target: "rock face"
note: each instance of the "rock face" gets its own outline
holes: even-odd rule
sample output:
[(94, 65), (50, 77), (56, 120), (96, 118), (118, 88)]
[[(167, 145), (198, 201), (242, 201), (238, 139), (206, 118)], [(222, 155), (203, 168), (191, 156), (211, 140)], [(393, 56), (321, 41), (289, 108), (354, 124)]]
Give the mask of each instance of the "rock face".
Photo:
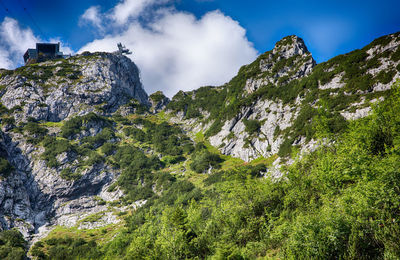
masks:
[(149, 102), (150, 100), (151, 108), (152, 112), (157, 113), (161, 111), (166, 109), (166, 107), (170, 101), (170, 99), (164, 95), (161, 91), (157, 91), (149, 96)]
[(107, 209), (106, 205), (99, 205), (98, 201), (92, 196), (96, 195), (105, 199), (109, 200), (110, 194), (105, 190), (113, 181), (118, 173), (111, 169), (102, 165), (89, 168), (78, 181), (68, 181), (63, 179), (57, 174), (56, 170), (46, 166), (44, 160), (37, 160), (40, 151), (36, 151), (34, 146), (27, 143), (16, 135), (8, 135), (1, 131), (1, 139), (0, 144), (3, 149), (7, 151), (9, 160), (16, 170), (7, 178), (0, 181), (0, 224), (2, 229), (9, 229), (13, 227), (17, 227), (27, 239), (31, 239), (33, 235), (46, 226), (61, 224), (66, 224), (64, 219), (76, 215), (76, 217), (69, 221), (70, 225), (78, 223), (77, 221), (88, 215)]
[(311, 54), (305, 45), (303, 40), (296, 36), (288, 36), (276, 43), (275, 48), (271, 51), (266, 53), (260, 57), (259, 66), (260, 73), (255, 77), (248, 78), (244, 88), (248, 93), (252, 93), (262, 86), (270, 84), (274, 85), (281, 84), (286, 84), (293, 80), (309, 75), (316, 63)]
[[(236, 117), (226, 122), (219, 133), (209, 138), (210, 142), (213, 146), (220, 147), (221, 153), (244, 159), (242, 160), (249, 161), (261, 156), (267, 157), (277, 153), (283, 141), (282, 137), (276, 136), (276, 128), (280, 131), (284, 130), (290, 126), (293, 117), (298, 113), (298, 109), (285, 105), (281, 102), (277, 102), (270, 100), (259, 100), (239, 113)], [(288, 36), (277, 42), (273, 50), (263, 55), (259, 62), (259, 67), (260, 73), (254, 77), (247, 79), (244, 88), (248, 95), (254, 92), (262, 86), (269, 85), (278, 85), (287, 84), (291, 81), (304, 77), (310, 74), (316, 63), (311, 54), (305, 45), (303, 40), (296, 36)], [(256, 135), (246, 132), (245, 128), (244, 120), (259, 120), (264, 122)]]
[[(125, 194), (113, 185), (121, 172), (112, 163), (106, 163), (106, 157), (114, 152), (112, 147), (117, 143), (126, 144), (121, 135), (145, 135), (144, 131), (123, 132), (125, 125), (138, 118), (131, 113), (163, 113), (162, 117), (173, 122), (181, 123), (183, 128), (193, 134), (203, 132), (210, 143), (223, 153), (249, 161), (261, 156), (268, 157), (290, 151), (293, 146), (312, 151), (315, 144), (312, 125), (318, 112), (326, 106), (329, 110), (330, 121), (334, 125), (368, 115), (372, 102), (384, 99), (393, 83), (400, 78), (400, 37), (398, 33), (376, 40), (364, 48), (317, 65), (301, 38), (289, 35), (277, 43), (274, 49), (265, 53), (252, 63), (241, 68), (237, 76), (225, 85), (216, 87), (204, 87), (191, 92), (179, 92), (171, 101), (159, 91), (148, 97), (141, 84), (138, 67), (125, 56), (107, 53), (82, 54), (64, 60), (52, 61), (21, 67), (14, 71), (0, 70), (0, 114), (2, 119), (0, 138), (0, 229), (18, 228), (28, 240), (34, 241), (56, 225), (81, 228), (94, 228), (120, 221), (115, 213), (143, 205), (146, 201), (130, 202), (123, 206), (113, 203)], [(44, 156), (46, 150), (45, 140), (62, 152)], [(150, 146), (144, 146), (139, 149), (148, 155), (153, 154)], [(71, 121), (67, 135), (62, 129)], [(109, 151), (99, 149), (107, 143)], [(78, 146), (89, 146), (79, 152)]]
[[(23, 124), (27, 121), (58, 122), (80, 115), (85, 115), (94, 111), (98, 114), (107, 115), (120, 110), (133, 99), (145, 106), (149, 105), (148, 97), (141, 84), (138, 67), (125, 56), (106, 53), (88, 53), (57, 61), (49, 61), (20, 68), (14, 71), (3, 71), (0, 78), (1, 92), (1, 102), (15, 122), (8, 124), (4, 122), (0, 134), (0, 150), (3, 151), (1, 156), (9, 161), (13, 168), (8, 177), (0, 176), (0, 229), (18, 228), (28, 240), (39, 237), (54, 225), (76, 226), (84, 228), (97, 227), (120, 221), (112, 211), (119, 212), (118, 206), (110, 206), (105, 203), (117, 200), (124, 194), (118, 189), (108, 192), (108, 187), (116, 181), (119, 171), (103, 163), (97, 163), (84, 167), (80, 172), (81, 177), (77, 179), (67, 179), (59, 177), (62, 170), (77, 166), (77, 155), (68, 151), (57, 156), (58, 167), (50, 167), (41, 156), (45, 149), (32, 143), (26, 135), (14, 130), (14, 125)], [(105, 124), (100, 121), (87, 122), (86, 128), (74, 137), (78, 142), (84, 138), (95, 136), (105, 128)], [(96, 213), (102, 216), (96, 223), (84, 222), (85, 217)], [(50, 136), (61, 131), (56, 122), (53, 128), (51, 124), (47, 127)]]
[(51, 121), (55, 122), (63, 120), (74, 115), (81, 115), (98, 110), (106, 114), (114, 112), (122, 105), (128, 103), (130, 99), (135, 98), (141, 103), (148, 105), (148, 97), (142, 86), (139, 76), (139, 69), (130, 59), (124, 56), (107, 53), (98, 53), (92, 54), (88, 53), (57, 61), (49, 61), (32, 66), (21, 67), (14, 72), (0, 79), (0, 86), (7, 86), (0, 99), (2, 104), (8, 109), (21, 108), (22, 112), (15, 115), (16, 121), (25, 120), (29, 117), (39, 120)]
[[(201, 131), (209, 135), (209, 142), (224, 154), (250, 161), (261, 156), (268, 157), (277, 153), (288, 155), (292, 146), (305, 147), (310, 151), (314, 148), (306, 146), (313, 143), (313, 119), (321, 106), (327, 106), (335, 122), (357, 119), (368, 115), (372, 103), (390, 94), (389, 90), (400, 76), (400, 32), (379, 38), (362, 49), (336, 57), (326, 62), (317, 65), (301, 38), (294, 36), (288, 36), (277, 42), (274, 49), (263, 54), (254, 62), (241, 68), (237, 76), (225, 85), (208, 89), (209, 94), (203, 92), (201, 97), (197, 94), (198, 90), (185, 93), (179, 93), (172, 99), (169, 112), (174, 115), (175, 121), (186, 125), (188, 131), (196, 132)], [(207, 105), (207, 95), (221, 95), (215, 104), (219, 106), (219, 112)], [(245, 127), (250, 121), (255, 127)]]

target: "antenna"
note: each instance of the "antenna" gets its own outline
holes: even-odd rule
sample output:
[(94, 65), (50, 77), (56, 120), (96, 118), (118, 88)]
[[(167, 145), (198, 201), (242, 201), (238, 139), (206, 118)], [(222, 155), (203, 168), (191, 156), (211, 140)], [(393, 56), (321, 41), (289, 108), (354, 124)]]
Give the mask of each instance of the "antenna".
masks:
[(124, 46), (123, 47), (122, 43), (118, 43), (117, 46), (119, 50), (118, 53), (122, 55), (122, 54), (126, 54), (127, 55), (132, 54), (132, 52)]
[(23, 9), (26, 13), (27, 15), (31, 20), (33, 25), (37, 28), (39, 32), (43, 37), (47, 38), (46, 36), (36, 22), (33, 17), (24, 5), (21, 0), (18, 0), (18, 1)]
[(7, 13), (11, 16), (13, 16), (13, 15), (7, 7), (3, 2), (4, 1), (0, 0), (0, 3), (2, 7), (3, 7), (6, 12)]

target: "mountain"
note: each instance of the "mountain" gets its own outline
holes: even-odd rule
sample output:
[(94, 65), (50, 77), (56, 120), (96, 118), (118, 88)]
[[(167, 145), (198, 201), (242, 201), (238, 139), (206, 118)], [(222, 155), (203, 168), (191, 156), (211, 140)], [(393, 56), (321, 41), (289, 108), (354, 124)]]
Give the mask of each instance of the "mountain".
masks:
[(23, 259), (26, 253), (35, 259), (86, 259), (101, 258), (114, 259), (169, 258), (176, 259), (201, 257), (250, 259), (258, 257), (297, 258), (359, 258), (400, 257), (396, 239), (398, 230), (396, 207), (399, 195), (397, 186), (399, 130), (398, 105), (400, 98), (394, 86), (400, 77), (400, 32), (379, 38), (363, 48), (317, 65), (302, 39), (296, 36), (288, 36), (276, 43), (274, 49), (259, 56), (253, 63), (243, 66), (232, 80), (221, 86), (206, 86), (190, 92), (180, 91), (170, 100), (159, 91), (148, 96), (141, 83), (138, 68), (128, 57), (115, 53), (85, 53), (65, 59), (53, 60), (21, 67), (15, 70), (0, 70), (1, 121), (0, 142), (0, 226), (0, 258)]
[(211, 144), (219, 149), (223, 154), (230, 155), (249, 161), (261, 156), (268, 157), (277, 153), (281, 156), (289, 155), (293, 146), (304, 147), (315, 142), (311, 119), (318, 113), (318, 108), (323, 107), (329, 111), (334, 132), (338, 132), (346, 120), (359, 118), (367, 115), (370, 110), (370, 104), (388, 95), (390, 88), (399, 77), (400, 41), (399, 32), (377, 39), (362, 49), (338, 56), (326, 62), (317, 65), (308, 51), (302, 39), (295, 36), (288, 36), (278, 42), (273, 50), (265, 53), (252, 63), (241, 68), (237, 76), (225, 85), (218, 87), (204, 87), (187, 93), (181, 92), (174, 96), (168, 107), (173, 113), (178, 113), (178, 119), (196, 129), (201, 129), (210, 140)]
[[(118, 173), (110, 166), (103, 163), (103, 159), (98, 153), (90, 151), (105, 142), (106, 137), (111, 139), (110, 144), (114, 143), (116, 138), (112, 122), (108, 117), (116, 113), (125, 115), (134, 113), (149, 104), (148, 97), (141, 84), (137, 66), (126, 57), (107, 53), (84, 53), (70, 58), (24, 66), (13, 71), (2, 71), (0, 83), (1, 87), (2, 119), (1, 143), (2, 159), (7, 166), (0, 184), (0, 222), (3, 229), (17, 227), (28, 239), (47, 225), (73, 225), (79, 219), (76, 214), (93, 213), (103, 210), (107, 207), (98, 203), (94, 200), (103, 197), (107, 200), (114, 200), (121, 195), (118, 191), (110, 194), (106, 191)], [(115, 216), (106, 221), (115, 221)]]

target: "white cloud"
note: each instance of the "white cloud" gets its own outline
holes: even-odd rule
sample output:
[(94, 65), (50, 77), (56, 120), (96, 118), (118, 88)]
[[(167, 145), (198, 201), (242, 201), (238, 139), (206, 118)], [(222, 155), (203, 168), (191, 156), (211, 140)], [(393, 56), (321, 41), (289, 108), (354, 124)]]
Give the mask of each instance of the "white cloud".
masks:
[(0, 25), (0, 67), (8, 68), (9, 69), (14, 68), (18, 64), (23, 64), (23, 55), (26, 50), (35, 46), (35, 43), (40, 40), (35, 36), (30, 28), (25, 29), (21, 28), (16, 20), (8, 17), (6, 17)]
[(117, 24), (122, 25), (128, 22), (129, 18), (133, 19), (139, 17), (146, 8), (155, 4), (159, 4), (169, 1), (167, 0), (124, 0), (120, 2), (112, 9), (111, 16), (110, 16)]
[(11, 60), (10, 61), (9, 56), (7, 52), (1, 49), (0, 50), (0, 68), (7, 68), (7, 69), (11, 68), (13, 64)]
[[(144, 26), (136, 20), (132, 20), (123, 25), (124, 30), (117, 34), (110, 33), (102, 39), (98, 39), (81, 48), (78, 52), (87, 51), (114, 51), (118, 42), (122, 43), (134, 53), (130, 56), (140, 69), (145, 89), (149, 94), (161, 89), (167, 96), (171, 96), (180, 90), (191, 90), (206, 85), (220, 85), (231, 79), (237, 72), (241, 65), (249, 63), (256, 58), (257, 52), (246, 37), (246, 31), (235, 21), (219, 11), (210, 12), (198, 19), (192, 14), (164, 8), (157, 10), (159, 16), (153, 21)], [(123, 17), (132, 17), (127, 14)], [(133, 15), (138, 15), (136, 10)]]
[(100, 10), (100, 6), (93, 6), (89, 8), (88, 8), (80, 18), (79, 21), (79, 25), (82, 26), (88, 23), (98, 28), (98, 29), (102, 29), (102, 20)]

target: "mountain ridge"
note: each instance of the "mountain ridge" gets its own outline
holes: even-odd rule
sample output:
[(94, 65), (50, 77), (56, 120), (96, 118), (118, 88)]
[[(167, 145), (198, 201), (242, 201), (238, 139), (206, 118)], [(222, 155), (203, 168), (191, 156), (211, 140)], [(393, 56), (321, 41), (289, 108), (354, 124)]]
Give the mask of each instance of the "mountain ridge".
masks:
[[(42, 251), (43, 241), (51, 241), (60, 229), (101, 231), (104, 236), (117, 236), (126, 214), (138, 226), (144, 217), (135, 213), (160, 201), (169, 207), (177, 201), (185, 206), (202, 198), (201, 190), (210, 183), (224, 180), (223, 173), (243, 168), (254, 177), (268, 176), (278, 179), (285, 173), (280, 167), (294, 162), (295, 154), (311, 152), (318, 148), (319, 128), (323, 120), (324, 136), (337, 136), (345, 131), (352, 120), (368, 116), (372, 105), (393, 96), (391, 87), (400, 77), (400, 32), (379, 38), (362, 49), (339, 56), (317, 65), (302, 39), (296, 36), (288, 36), (277, 42), (274, 49), (261, 55), (251, 64), (243, 66), (235, 77), (224, 85), (215, 87), (209, 86), (186, 92), (180, 91), (170, 100), (160, 92), (147, 95), (140, 81), (139, 70), (133, 62), (121, 55), (105, 53), (84, 53), (65, 60), (56, 60), (22, 67), (12, 71), (0, 71), (1, 120), (0, 145), (0, 223), (3, 230), (17, 228), (31, 244), (39, 243), (31, 254), (37, 258), (49, 251)], [(46, 247), (52, 247), (52, 242), (46, 242)]]
[[(185, 94), (179, 93), (172, 98), (169, 108), (173, 113), (181, 112), (180, 119), (189, 118), (194, 118), (202, 111), (200, 126), (196, 126), (204, 131), (214, 146), (219, 147), (222, 153), (229, 154), (247, 161), (262, 156), (267, 157), (279, 151), (281, 156), (289, 154), (290, 146), (295, 143), (305, 144), (301, 137), (306, 137), (308, 142), (313, 134), (304, 133), (304, 120), (310, 120), (312, 116), (316, 114), (315, 102), (322, 98), (330, 107), (334, 113), (341, 114), (335, 120), (343, 122), (342, 116), (346, 119), (353, 119), (366, 116), (369, 110), (367, 102), (384, 96), (399, 76), (399, 33), (389, 35), (379, 38), (362, 49), (346, 54), (337, 56), (326, 62), (316, 65), (310, 54), (308, 62), (301, 59), (298, 66), (306, 66), (306, 70), (298, 69), (293, 63), (293, 55), (270, 64), (272, 54), (279, 52), (280, 44), (295, 36), (287, 37), (280, 41), (273, 50), (263, 54), (254, 62), (241, 68), (237, 76), (228, 83), (207, 92), (206, 87)], [(267, 137), (269, 145), (243, 132), (246, 127), (242, 119), (259, 120), (267, 120), (259, 129), (268, 124), (260, 132)], [(274, 72), (278, 70), (284, 70), (286, 63), (290, 65), (286, 69), (294, 68), (294, 72), (307, 73), (296, 77), (293, 81), (285, 82), (288, 75), (282, 75), (276, 80)], [(239, 141), (239, 146), (233, 147), (223, 141), (239, 121), (237, 128), (234, 133)], [(220, 100), (212, 102), (218, 109), (207, 107), (207, 103), (200, 99), (222, 93)], [(262, 70), (265, 63), (272, 73), (269, 74)], [(281, 118), (273, 117), (269, 111), (281, 114)], [(297, 48), (292, 46), (290, 53), (296, 53)], [(251, 112), (250, 107), (257, 109), (257, 113)], [(343, 102), (341, 107), (336, 104)], [(304, 51), (305, 56), (309, 51)], [(278, 68), (274, 70), (272, 65)], [(345, 110), (351, 107), (350, 111)], [(296, 121), (297, 116), (301, 117)]]

